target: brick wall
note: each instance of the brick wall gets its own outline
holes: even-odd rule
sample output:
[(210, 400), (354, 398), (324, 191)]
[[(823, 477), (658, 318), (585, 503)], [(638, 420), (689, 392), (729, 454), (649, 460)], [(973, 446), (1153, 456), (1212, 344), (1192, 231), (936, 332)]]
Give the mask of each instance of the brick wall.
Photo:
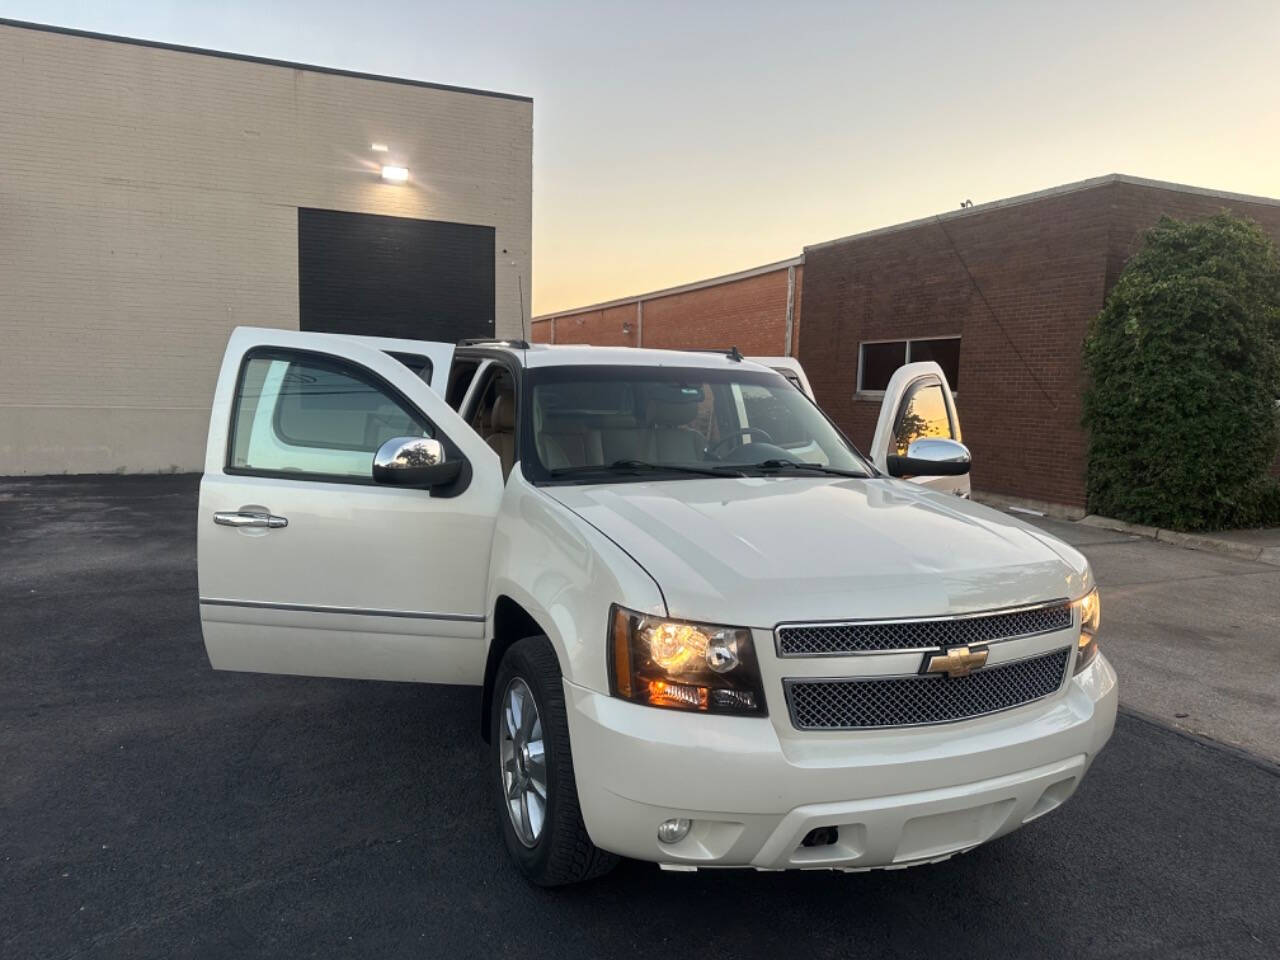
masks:
[(983, 206), (966, 212), (806, 248), (805, 335), (799, 354), (820, 402), (864, 450), (870, 444), (881, 400), (855, 396), (859, 341), (961, 334), (960, 381), (957, 400), (964, 437), (974, 452), (973, 485), (978, 490), (1083, 508), (1087, 440), (1080, 423), (1083, 382), (1081, 348), (1089, 320), (1100, 310), (1109, 289), (1146, 229), (1163, 213), (1181, 217), (1204, 216), (1226, 207), (1256, 219), (1280, 236), (1280, 207), (1200, 192), (1153, 187), (1107, 177), (1093, 184)]
[(788, 263), (774, 269), (751, 271), (682, 288), (642, 295), (601, 308), (546, 315), (532, 320), (531, 339), (543, 342), (638, 346), (643, 327), (643, 347), (685, 349), (737, 347), (746, 355), (781, 355), (785, 354), (788, 278), (789, 268), (795, 271), (795, 295), (793, 305), (793, 353), (799, 341), (803, 264)]
[[(0, 24), (0, 326), (0, 474), (200, 469), (214, 383), (228, 334), (238, 324), (298, 328), (298, 206), (490, 225), (496, 230), (495, 302), (498, 332), (507, 336), (519, 331), (518, 283), (530, 289), (532, 104), (528, 101), (406, 84)], [(404, 186), (383, 184), (369, 146), (374, 140), (387, 142), (412, 176)]]
[[(564, 344), (589, 344), (603, 346), (638, 346), (638, 315), (636, 304), (632, 302), (557, 318), (535, 318), (531, 325), (531, 337), (534, 342), (552, 342)], [(554, 323), (554, 337), (551, 331)]]

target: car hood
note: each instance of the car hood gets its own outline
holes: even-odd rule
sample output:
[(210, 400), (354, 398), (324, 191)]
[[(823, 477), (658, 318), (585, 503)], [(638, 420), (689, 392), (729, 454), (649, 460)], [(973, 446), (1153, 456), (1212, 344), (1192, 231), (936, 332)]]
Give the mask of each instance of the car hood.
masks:
[(658, 582), (671, 616), (762, 628), (788, 621), (929, 616), (962, 613), (1078, 596), (1087, 589), (1088, 564), (1080, 553), (1037, 529), (989, 508), (899, 480), (787, 477), (744, 477), (545, 487), (547, 493), (624, 549)]

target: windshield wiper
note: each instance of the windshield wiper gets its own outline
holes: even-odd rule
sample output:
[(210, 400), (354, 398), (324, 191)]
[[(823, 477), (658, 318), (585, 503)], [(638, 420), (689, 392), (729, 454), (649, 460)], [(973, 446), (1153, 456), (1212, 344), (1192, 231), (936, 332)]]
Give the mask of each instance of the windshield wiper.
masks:
[(821, 464), (774, 458), (755, 463), (743, 464), (742, 467), (755, 467), (767, 471), (773, 471), (785, 469), (791, 469), (812, 471), (827, 475), (864, 479), (869, 476), (865, 472), (836, 468)]
[(552, 469), (548, 472), (552, 478), (594, 473), (659, 473), (670, 472), (712, 477), (743, 476), (741, 469), (736, 467), (699, 467), (682, 465), (654, 463), (636, 459), (619, 459), (607, 465), (585, 465)]

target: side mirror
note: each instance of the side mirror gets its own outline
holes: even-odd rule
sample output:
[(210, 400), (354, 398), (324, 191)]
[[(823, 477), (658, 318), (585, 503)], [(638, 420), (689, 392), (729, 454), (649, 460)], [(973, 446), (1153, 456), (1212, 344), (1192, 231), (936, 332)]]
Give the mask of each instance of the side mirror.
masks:
[(398, 437), (385, 441), (373, 457), (372, 476), (376, 483), (413, 488), (431, 488), (449, 483), (457, 478), (461, 470), (462, 462), (446, 462), (444, 447), (437, 439), (418, 437)]
[(921, 438), (910, 443), (906, 456), (888, 455), (886, 461), (888, 472), (892, 477), (921, 476), (956, 476), (968, 474), (971, 466), (971, 457), (968, 448), (960, 442), (944, 438)]

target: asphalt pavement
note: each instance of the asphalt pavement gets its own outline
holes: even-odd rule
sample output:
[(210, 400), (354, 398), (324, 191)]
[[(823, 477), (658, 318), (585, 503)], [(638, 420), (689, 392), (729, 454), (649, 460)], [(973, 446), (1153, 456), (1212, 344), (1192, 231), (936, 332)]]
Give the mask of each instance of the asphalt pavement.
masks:
[[(551, 892), (530, 888), (508, 867), (486, 785), (474, 689), (227, 674), (210, 671), (201, 644), (196, 603), (193, 477), (0, 481), (0, 958), (141, 957), (898, 957), (1275, 957), (1280, 954), (1280, 769), (1242, 733), (1232, 747), (1146, 719), (1173, 705), (1144, 692), (1139, 717), (1127, 711), (1079, 792), (1064, 808), (1000, 840), (936, 866), (870, 874), (715, 872), (668, 874), (632, 861), (598, 882)], [(1115, 557), (1130, 581), (1108, 590), (1109, 560), (1094, 559), (1104, 586), (1104, 641), (1121, 671), (1122, 690), (1140, 691), (1139, 664), (1159, 663), (1160, 632), (1141, 627), (1153, 616), (1175, 617), (1144, 592), (1157, 574), (1185, 557), (1145, 559), (1145, 543), (1118, 542)], [(1225, 638), (1267, 627), (1226, 608), (1237, 603), (1190, 573), (1168, 584)], [(1206, 646), (1203, 640), (1165, 633), (1174, 652)], [(1232, 675), (1221, 696), (1251, 689)], [(1235, 570), (1217, 574), (1227, 582), (1253, 577)], [(1249, 597), (1274, 606), (1275, 589)], [(1197, 709), (1208, 692), (1178, 700)], [(1174, 670), (1156, 688), (1186, 679)]]
[(1103, 648), (1121, 676), (1122, 703), (1166, 724), (1237, 746), (1280, 763), (1280, 567), (1180, 547), (1080, 524), (1022, 517), (1081, 550), (1088, 557), (1101, 589)]

